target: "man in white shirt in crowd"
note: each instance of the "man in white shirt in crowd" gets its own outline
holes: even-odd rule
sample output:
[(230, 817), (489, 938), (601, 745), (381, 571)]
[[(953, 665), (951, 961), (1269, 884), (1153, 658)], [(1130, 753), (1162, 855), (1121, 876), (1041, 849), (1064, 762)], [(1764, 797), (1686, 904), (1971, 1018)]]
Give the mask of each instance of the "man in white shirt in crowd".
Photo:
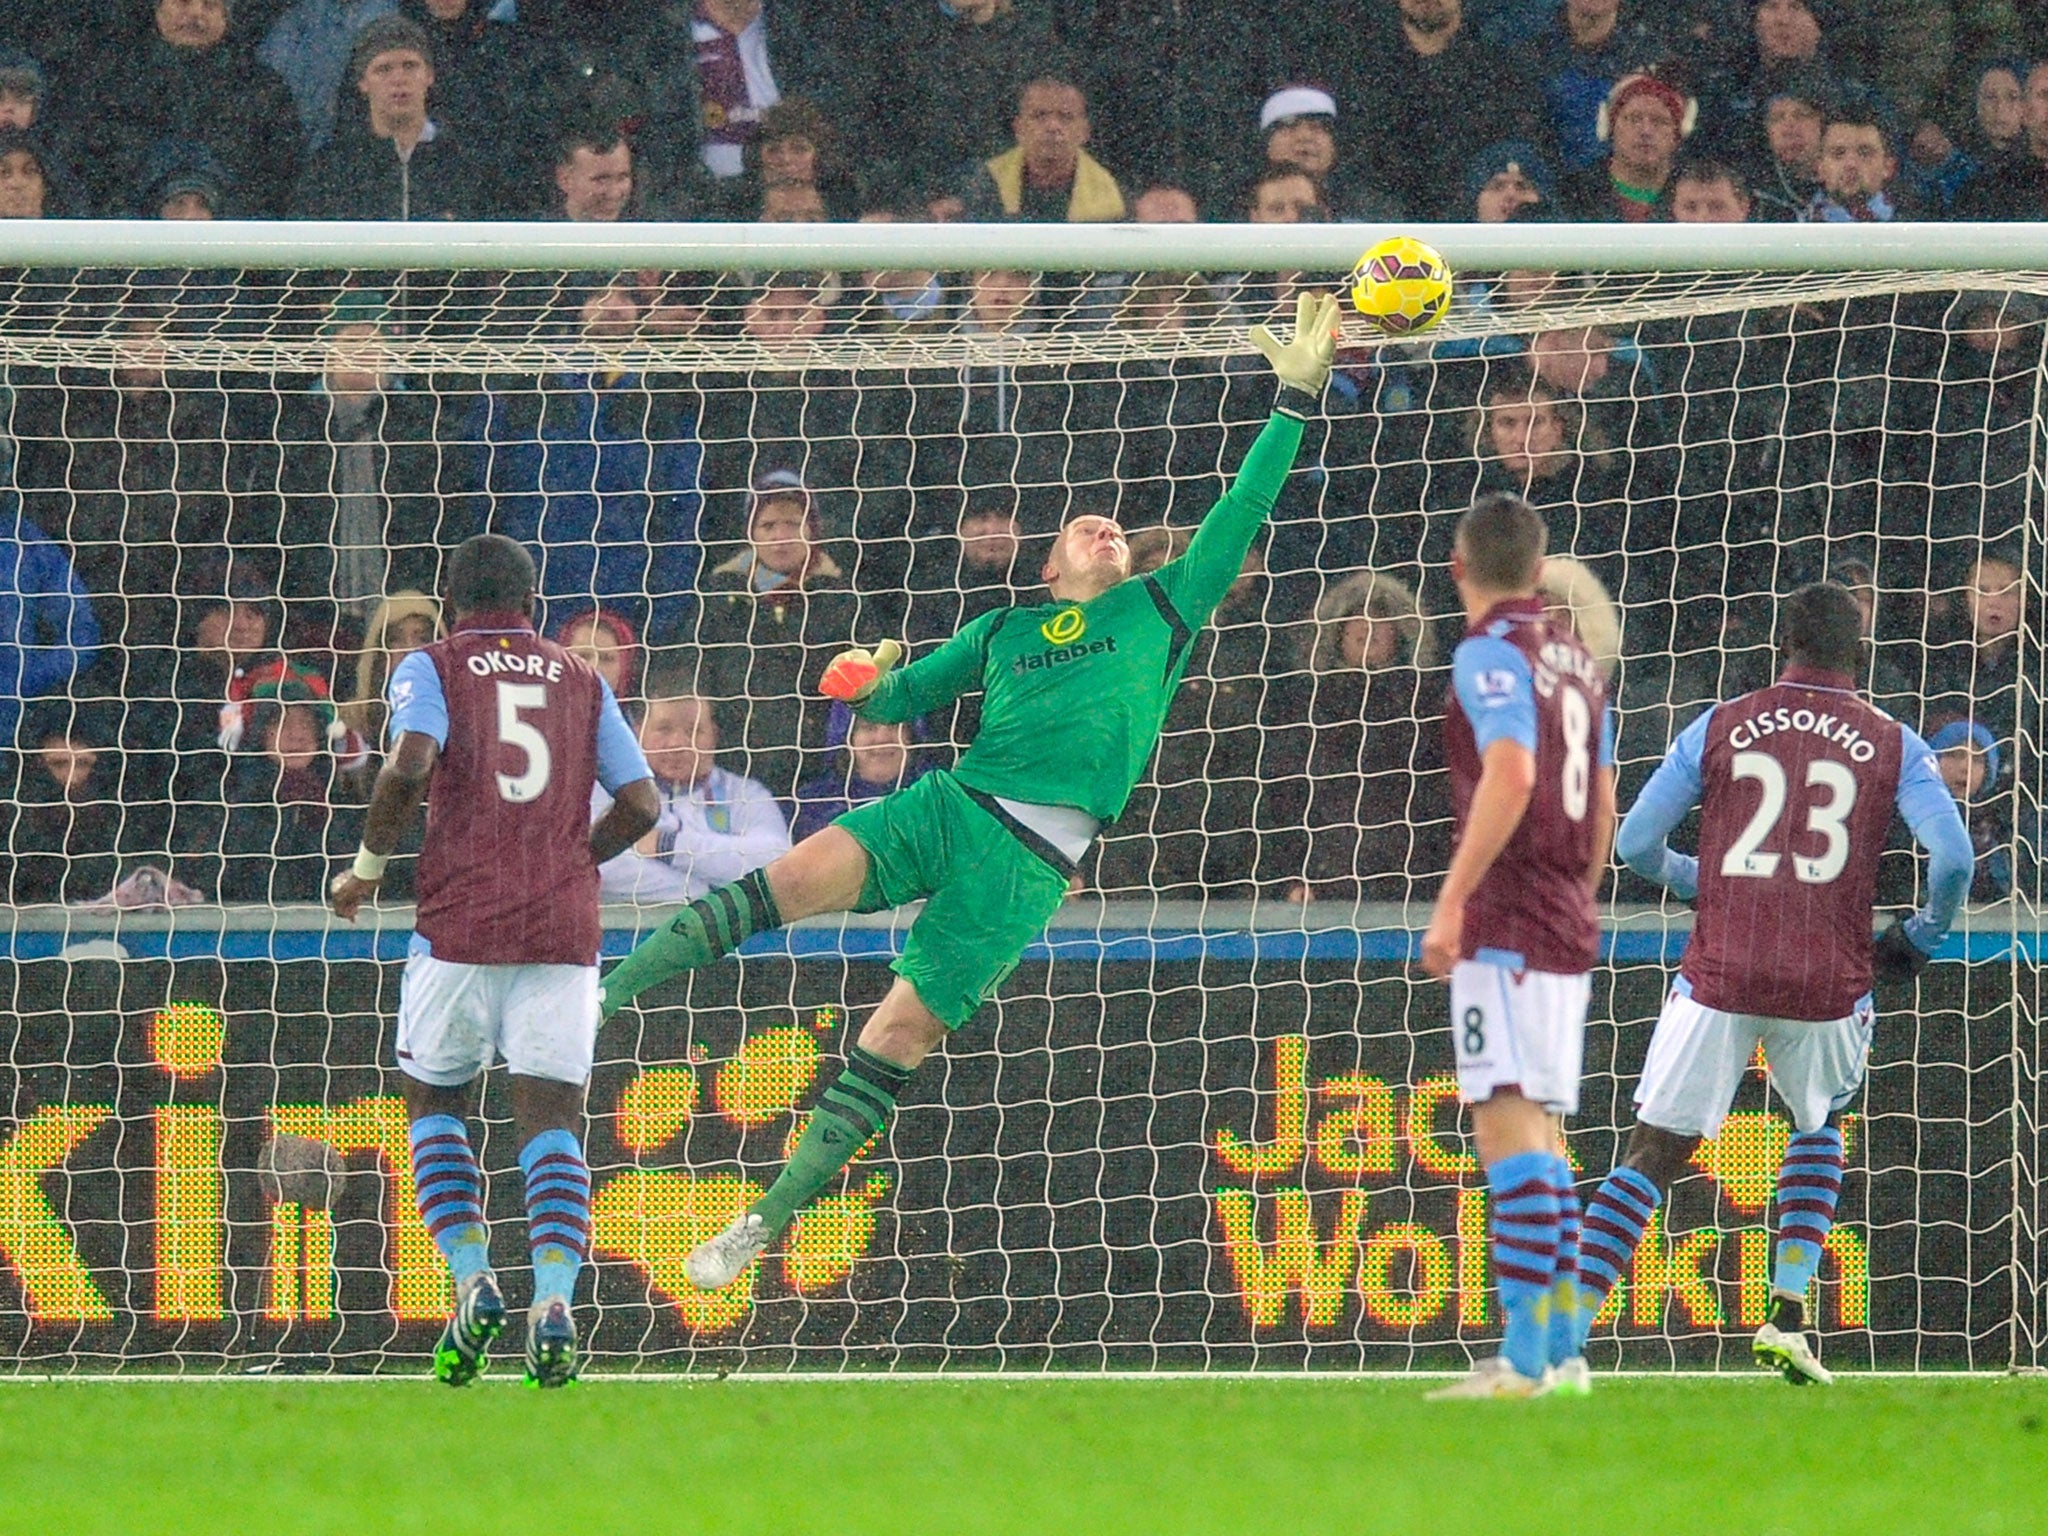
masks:
[[(656, 825), (640, 842), (600, 867), (601, 893), (605, 899), (643, 903), (688, 902), (765, 864), (791, 849), (786, 813), (766, 786), (717, 766), (718, 730), (711, 703), (682, 686), (652, 692), (639, 724), (639, 740), (655, 777), (661, 808)], [(594, 814), (601, 815), (610, 801), (599, 789), (593, 799)]]

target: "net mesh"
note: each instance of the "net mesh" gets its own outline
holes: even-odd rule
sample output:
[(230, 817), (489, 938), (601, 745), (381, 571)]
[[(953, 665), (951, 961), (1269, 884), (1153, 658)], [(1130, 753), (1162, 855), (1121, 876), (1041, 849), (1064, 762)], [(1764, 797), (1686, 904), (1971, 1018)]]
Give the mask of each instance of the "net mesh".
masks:
[[(1485, 1199), (1457, 1120), (1442, 991), (1408, 969), (1450, 847), (1437, 729), (1456, 601), (1445, 574), (1452, 520), (1481, 489), (1524, 491), (1611, 599), (1557, 594), (1614, 669), (1623, 806), (1700, 707), (1768, 680), (1774, 595), (1832, 573), (1868, 599), (1874, 697), (1922, 732), (1973, 719), (1990, 734), (1969, 814), (1981, 853), (1966, 934), (1883, 1024), (1817, 1310), (1830, 1362), (1908, 1367), (2034, 1364), (2042, 1337), (2040, 989), (2043, 273), (1508, 273), (1470, 278), (1442, 329), (1399, 345), (1353, 330), (1270, 531), (1199, 646), (1151, 769), (1046, 939), (917, 1081), (892, 1129), (730, 1293), (695, 1293), (681, 1258), (771, 1178), (901, 944), (902, 915), (809, 924), (657, 995), (605, 1028), (590, 1097), (596, 1247), (585, 1338), (610, 1367), (1453, 1367), (1498, 1329), (1484, 1274)], [(893, 777), (947, 761), (976, 728), (973, 701), (901, 738), (853, 741), (815, 688), (837, 648), (899, 634), (917, 651), (1033, 588), (1050, 533), (1077, 512), (1117, 514), (1142, 565), (1170, 559), (1233, 474), (1271, 399), (1244, 325), (1289, 311), (1301, 274), (206, 272), (12, 271), (0, 284), (4, 492), (18, 515), (6, 714), (18, 751), (9, 812), (7, 1134), (0, 1146), (0, 1349), (25, 1368), (412, 1369), (447, 1307), (447, 1276), (417, 1216), (390, 1041), (409, 918), (399, 904), (345, 933), (315, 903), (359, 837), (393, 656), (435, 631), (441, 558), (470, 531), (508, 531), (539, 557), (546, 628), (593, 653), (629, 699), (709, 698), (726, 769), (756, 781), (774, 810), (709, 814), (607, 872), (607, 952)], [(1596, 1364), (1735, 1366), (1765, 1303), (1770, 1187), (1789, 1127), (1755, 1074), (1596, 1329)], [(1686, 914), (1625, 874), (1615, 880), (1572, 1152), (1589, 1178), (1610, 1167)], [(514, 1136), (497, 1081), (481, 1107), (496, 1258), (508, 1276), (525, 1267)], [(1903, 831), (1885, 859), (1883, 902), (1911, 903), (1920, 873)]]

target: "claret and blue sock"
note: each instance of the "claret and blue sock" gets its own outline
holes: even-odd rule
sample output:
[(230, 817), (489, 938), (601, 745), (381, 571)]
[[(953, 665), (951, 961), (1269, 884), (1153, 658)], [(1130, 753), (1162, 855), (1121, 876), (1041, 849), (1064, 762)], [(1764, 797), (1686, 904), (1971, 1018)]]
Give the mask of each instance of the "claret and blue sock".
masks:
[(1817, 1271), (1840, 1197), (1845, 1167), (1844, 1139), (1838, 1126), (1827, 1125), (1816, 1131), (1796, 1133), (1790, 1140), (1776, 1183), (1777, 1241), (1772, 1279), (1773, 1319), (1781, 1328), (1800, 1329), (1804, 1323), (1804, 1303)]
[(1492, 1198), (1492, 1262), (1506, 1321), (1501, 1354), (1518, 1373), (1531, 1378), (1541, 1378), (1550, 1359), (1549, 1313), (1560, 1244), (1561, 1206), (1555, 1173), (1557, 1159), (1550, 1152), (1528, 1152), (1501, 1159), (1486, 1170)]
[(1569, 1161), (1562, 1154), (1551, 1157), (1553, 1187), (1558, 1195), (1560, 1211), (1558, 1249), (1549, 1308), (1548, 1332), (1550, 1365), (1559, 1365), (1582, 1353), (1585, 1330), (1579, 1321), (1582, 1304), (1578, 1259), (1581, 1237), (1581, 1210)]
[[(518, 1161), (524, 1174), (536, 1297), (572, 1298), (579, 1267), (589, 1252), (591, 1177), (578, 1137), (566, 1129), (542, 1131), (523, 1147)], [(447, 1261), (457, 1289), (490, 1266), (481, 1174), (464, 1122), (450, 1115), (430, 1115), (413, 1122), (410, 1133), (418, 1204), (427, 1229)]]
[(519, 1162), (524, 1178), (535, 1298), (572, 1300), (578, 1271), (589, 1250), (591, 1177), (578, 1136), (566, 1129), (553, 1129), (536, 1134), (520, 1151)]
[(1664, 1196), (1649, 1176), (1625, 1164), (1609, 1174), (1586, 1205), (1578, 1241), (1578, 1315), (1574, 1322), (1575, 1344), (1571, 1354), (1582, 1353), (1594, 1317), (1633, 1260), (1633, 1255)]
[(477, 1274), (489, 1269), (488, 1231), (484, 1217), (482, 1176), (463, 1121), (451, 1115), (428, 1115), (413, 1122), (409, 1130), (418, 1205), (427, 1230), (446, 1259), (458, 1290)]

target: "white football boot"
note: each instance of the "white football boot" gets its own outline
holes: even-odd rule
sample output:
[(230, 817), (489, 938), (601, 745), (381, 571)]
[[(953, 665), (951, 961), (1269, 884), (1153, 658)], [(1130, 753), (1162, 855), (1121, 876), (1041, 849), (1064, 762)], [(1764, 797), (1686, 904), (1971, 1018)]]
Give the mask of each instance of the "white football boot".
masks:
[(712, 1291), (722, 1289), (733, 1282), (769, 1245), (771, 1235), (759, 1216), (743, 1212), (717, 1234), (696, 1247), (686, 1261), (686, 1274), (692, 1285), (701, 1290)]
[(1425, 1401), (1441, 1401), (1531, 1398), (1545, 1394), (1549, 1389), (1547, 1379), (1523, 1376), (1502, 1356), (1477, 1361), (1467, 1376), (1428, 1393)]
[(1591, 1395), (1594, 1377), (1584, 1356), (1576, 1356), (1546, 1370), (1547, 1394), (1560, 1397), (1583, 1398)]
[(1759, 1368), (1778, 1373), (1793, 1386), (1832, 1385), (1835, 1377), (1819, 1361), (1803, 1331), (1786, 1331), (1767, 1321), (1755, 1334), (1752, 1347), (1753, 1356)]

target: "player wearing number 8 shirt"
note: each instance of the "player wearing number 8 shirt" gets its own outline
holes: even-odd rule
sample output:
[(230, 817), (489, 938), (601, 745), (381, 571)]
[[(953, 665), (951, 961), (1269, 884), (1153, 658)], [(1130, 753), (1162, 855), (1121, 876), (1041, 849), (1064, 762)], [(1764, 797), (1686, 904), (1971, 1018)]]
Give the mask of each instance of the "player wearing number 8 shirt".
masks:
[(1569, 631), (1548, 626), (1537, 590), (1547, 534), (1540, 514), (1518, 496), (1481, 497), (1459, 523), (1451, 570), (1470, 624), (1455, 654), (1444, 736), (1457, 820), (1455, 853), (1424, 944), (1424, 967), (1449, 981), (1460, 1097), (1473, 1107), (1474, 1134), (1494, 1205), (1491, 1259), (1506, 1318), (1501, 1354), (1435, 1397), (1529, 1397), (1561, 1381), (1583, 1382), (1582, 1363), (1569, 1360), (1572, 1245), (1576, 1224), (1569, 1167), (1558, 1151), (1554, 1119), (1577, 1109), (1586, 1011), (1598, 940), (1593, 893), (1607, 865), (1614, 817), (1611, 731), (1601, 668)]
[[(465, 1127), (477, 1079), (500, 1056), (507, 1062), (535, 1277), (526, 1348), (529, 1383), (557, 1388), (574, 1376), (576, 1336), (571, 1308), (578, 1268), (588, 1250), (590, 1177), (581, 1146), (582, 1105), (598, 1023), (598, 867), (652, 828), (659, 812), (650, 770), (608, 687), (587, 663), (533, 632), (534, 564), (520, 545), (497, 534), (470, 539), (450, 558), (449, 597), (457, 619), (451, 635), (402, 660), (389, 681), (391, 754), (376, 783), (355, 868), (333, 884), (335, 912), (352, 920), (431, 782), (416, 921), (400, 993), (397, 1053), (411, 1125), (413, 1168), (422, 1218), (451, 1267), (458, 1307), (434, 1352), (435, 1376), (454, 1386), (475, 1378), (506, 1313), (490, 1262), (481, 1173)], [(593, 828), (588, 815), (594, 781), (613, 793), (613, 805)]]
[[(1781, 674), (1773, 685), (1709, 709), (1681, 734), (1622, 825), (1618, 850), (1629, 866), (1698, 904), (1693, 930), (1652, 1039), (1637, 1095), (1638, 1121), (1625, 1159), (1587, 1205), (1581, 1260), (1581, 1315), (1589, 1320), (1627, 1267), (1648, 1221), (1702, 1138), (1717, 1134), (1758, 1045), (1796, 1125), (1777, 1182), (1778, 1232), (1770, 1316), (1753, 1341), (1756, 1361), (1796, 1384), (1830, 1382), (1805, 1335), (1804, 1307), (1841, 1190), (1845, 1149), (1837, 1118), (1863, 1082), (1872, 1026), (1872, 976), (1910, 980), (1945, 935), (1970, 881), (1972, 841), (1922, 739), (1857, 695), (1854, 678), (1863, 672), (1860, 610), (1847, 588), (1821, 582), (1788, 597), (1780, 614)], [(1871, 943), (1877, 866), (1896, 806), (1930, 856), (1928, 903), (1920, 912)], [(1697, 804), (1701, 812), (1698, 858), (1672, 852), (1666, 840)]]

